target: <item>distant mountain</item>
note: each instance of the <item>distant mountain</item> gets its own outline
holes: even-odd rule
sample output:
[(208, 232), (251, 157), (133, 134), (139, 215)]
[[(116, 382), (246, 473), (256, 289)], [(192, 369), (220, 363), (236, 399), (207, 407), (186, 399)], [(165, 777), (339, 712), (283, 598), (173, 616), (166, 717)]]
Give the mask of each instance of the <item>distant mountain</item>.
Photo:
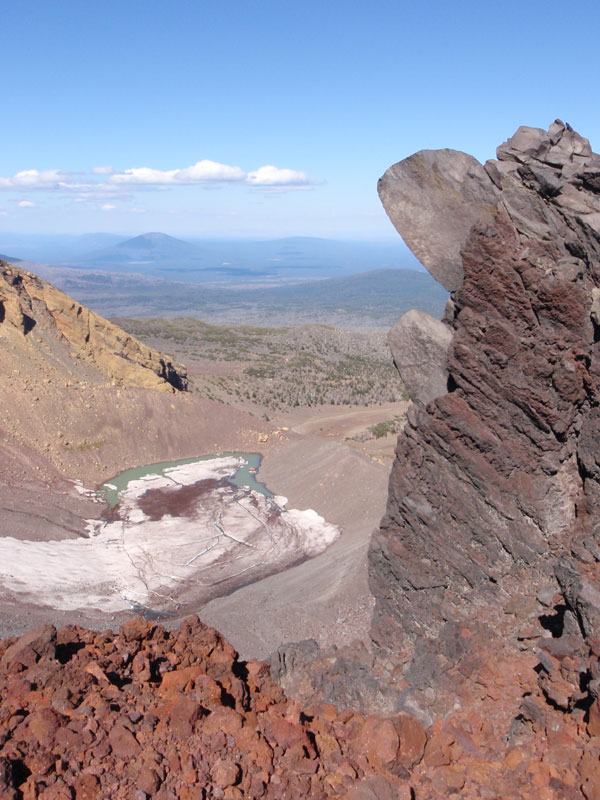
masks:
[(0, 260), (10, 263), (14, 264), (18, 263), (22, 261), (22, 259), (16, 258), (8, 255), (0, 254)]
[(96, 268), (137, 271), (130, 269), (137, 266), (146, 266), (148, 271), (154, 272), (158, 269), (192, 261), (201, 254), (198, 248), (194, 245), (160, 232), (151, 232), (118, 242), (112, 246), (85, 254), (77, 260), (84, 266), (92, 266)]
[(311, 237), (293, 237), (270, 240), (201, 240), (185, 241), (157, 231), (118, 242), (108, 247), (81, 254), (78, 258), (60, 264), (66, 266), (122, 272), (136, 272), (162, 278), (204, 283), (229, 282), (235, 278), (253, 282), (265, 279), (293, 281), (346, 275), (374, 269), (421, 268), (419, 264), (399, 240), (390, 243), (341, 241)]
[(34, 263), (67, 264), (84, 253), (112, 246), (127, 237), (120, 235), (102, 232), (76, 235), (22, 234), (15, 234), (3, 233), (0, 245), (1, 250), (19, 254), (19, 259)]
[(163, 233), (157, 232), (150, 232), (118, 243), (113, 249), (121, 251), (147, 252), (156, 257), (163, 257), (181, 253), (195, 253), (198, 249), (196, 246), (184, 241)]

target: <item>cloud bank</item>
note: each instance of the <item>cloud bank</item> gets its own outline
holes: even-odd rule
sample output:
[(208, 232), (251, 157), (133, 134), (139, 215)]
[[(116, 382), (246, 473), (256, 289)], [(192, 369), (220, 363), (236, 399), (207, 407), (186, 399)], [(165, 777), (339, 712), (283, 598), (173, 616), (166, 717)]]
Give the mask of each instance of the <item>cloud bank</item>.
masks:
[(117, 194), (125, 189), (159, 187), (164, 188), (188, 185), (228, 183), (268, 189), (291, 190), (309, 188), (320, 183), (305, 172), (271, 165), (264, 165), (255, 170), (247, 172), (240, 167), (205, 159), (186, 167), (162, 170), (146, 166), (129, 168), (118, 171), (109, 166), (94, 166), (87, 176), (59, 169), (39, 170), (35, 169), (21, 170), (11, 177), (0, 177), (0, 190), (39, 191), (65, 191), (90, 194)]
[(263, 187), (276, 186), (280, 187), (287, 186), (291, 187), (313, 185), (317, 182), (310, 179), (305, 172), (288, 169), (281, 169), (271, 165), (267, 165), (261, 167), (255, 171), (249, 173), (246, 177), (246, 182), (255, 186), (265, 186)]

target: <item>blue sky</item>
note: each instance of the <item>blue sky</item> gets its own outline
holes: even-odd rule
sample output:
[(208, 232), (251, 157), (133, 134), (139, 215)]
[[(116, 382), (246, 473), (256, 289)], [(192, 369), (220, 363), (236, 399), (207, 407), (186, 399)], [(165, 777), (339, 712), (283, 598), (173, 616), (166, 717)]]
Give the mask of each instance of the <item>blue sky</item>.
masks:
[(558, 115), (600, 148), (599, 69), (595, 41), (599, 18), (598, 3), (534, 2), (390, 2), (383, 0), (276, 2), (124, 0), (23, 0), (2, 6), (3, 110), (0, 134), (0, 232), (38, 233), (108, 231), (134, 234), (155, 229), (180, 236), (258, 236), (311, 235), (344, 238), (392, 238), (396, 236), (378, 202), (376, 180), (389, 165), (422, 148), (449, 147), (464, 150), (484, 161), (520, 124), (547, 127)]

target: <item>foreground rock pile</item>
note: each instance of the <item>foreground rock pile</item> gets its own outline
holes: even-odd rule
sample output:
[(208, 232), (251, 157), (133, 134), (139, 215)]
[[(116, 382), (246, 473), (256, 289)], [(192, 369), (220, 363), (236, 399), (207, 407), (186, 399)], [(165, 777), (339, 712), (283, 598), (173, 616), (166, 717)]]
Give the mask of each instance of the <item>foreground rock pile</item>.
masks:
[[(589, 800), (599, 797), (600, 732), (597, 715), (585, 726), (582, 712), (563, 723), (560, 710), (545, 706), (531, 662), (504, 662), (504, 680), (492, 668), (478, 673), (476, 694), (445, 719), (439, 719), (427, 730), (406, 712), (384, 717), (337, 709), (320, 701), (302, 708), (272, 681), (266, 663), (240, 660), (234, 650), (218, 633), (191, 616), (173, 633), (140, 618), (124, 624), (119, 634), (94, 632), (71, 625), (58, 630), (45, 624), (22, 637), (0, 642), (0, 800), (93, 800), (97, 798), (179, 800), (263, 798), (298, 800), (302, 798), (346, 798), (350, 800), (434, 800), (452, 795), (468, 798), (504, 797), (549, 800), (584, 796)], [(518, 720), (506, 728), (506, 706), (523, 690), (530, 696)]]
[(239, 661), (233, 648), (215, 631), (190, 617), (172, 634), (139, 618), (125, 624), (118, 635), (68, 627), (57, 630), (46, 624), (19, 639), (0, 642), (0, 799), (35, 798), (154, 798), (190, 800), (204, 799), (366, 797), (381, 795), (348, 794), (354, 786), (375, 787), (393, 797), (410, 797), (410, 770), (422, 759), (427, 738), (421, 724), (406, 714), (387, 721), (321, 705), (301, 711), (270, 678), (266, 663)]

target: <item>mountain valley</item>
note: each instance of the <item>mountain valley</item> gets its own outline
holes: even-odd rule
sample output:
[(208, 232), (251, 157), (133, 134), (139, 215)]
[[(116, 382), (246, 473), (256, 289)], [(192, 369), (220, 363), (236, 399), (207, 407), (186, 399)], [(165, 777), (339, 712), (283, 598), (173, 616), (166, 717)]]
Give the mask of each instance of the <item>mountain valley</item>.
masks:
[[(343, 527), (348, 535), (323, 554), (321, 570), (327, 573), (330, 559), (346, 561), (334, 593), (356, 618), (347, 630), (336, 629), (337, 607), (331, 605), (332, 591), (316, 577), (312, 609), (298, 604), (290, 587), (288, 615), (275, 598), (269, 612), (270, 590), (265, 587), (264, 612), (258, 631), (236, 620), (226, 625), (229, 634), (247, 653), (265, 656), (294, 630), (343, 643), (357, 635), (366, 638), (369, 614), (365, 561), (368, 532), (378, 521), (385, 499), (386, 469), (363, 453), (351, 449), (330, 437), (311, 439), (266, 419), (261, 407), (252, 402), (227, 405), (211, 391), (189, 391), (186, 368), (94, 314), (31, 273), (3, 263), (0, 299), (2, 303), (2, 389), (1, 530), (21, 541), (42, 542), (87, 537), (90, 521), (99, 519), (103, 509), (92, 489), (128, 467), (223, 452), (262, 452), (261, 475), (269, 474), (268, 487), (299, 509), (313, 508), (333, 525)], [(0, 627), (5, 634), (15, 633), (49, 615), (41, 608), (4, 589), (0, 611)], [(52, 618), (57, 622), (74, 619), (83, 624), (116, 624), (140, 604), (121, 602), (122, 611), (109, 613), (82, 607), (77, 612), (54, 610)], [(176, 618), (197, 607), (193, 593), (164, 607), (166, 618)], [(357, 501), (355, 506), (330, 495), (325, 486), (342, 478)], [(370, 337), (358, 335), (358, 350), (372, 348), (381, 360), (382, 342), (370, 346)], [(299, 573), (298, 592), (305, 593), (305, 580), (314, 570), (302, 564), (295, 568)], [(372, 496), (372, 507), (359, 502), (358, 486)], [(262, 331), (261, 343), (263, 352), (270, 349), (271, 337)], [(212, 590), (212, 596), (231, 590), (224, 584)], [(261, 566), (254, 579), (265, 572)]]
[(191, 391), (298, 432), (309, 432), (318, 438), (332, 438), (381, 458), (392, 458), (397, 433), (407, 406), (408, 397), (392, 360), (384, 333), (339, 330), (330, 326), (316, 325), (276, 328), (212, 326), (192, 318), (160, 319), (131, 319), (115, 318), (114, 322), (149, 346), (172, 354), (187, 365)]
[[(378, 191), (392, 223), (443, 288), (427, 299), (439, 311), (434, 319), (423, 306), (398, 318), (385, 343), (381, 330), (399, 304), (384, 290), (388, 282), (414, 278), (393, 270), (273, 289), (270, 322), (277, 326), (294, 298), (303, 297), (331, 321), (362, 318), (367, 324), (330, 327), (317, 318), (270, 328), (248, 324), (259, 305), (222, 308), (230, 319), (154, 313), (154, 302), (167, 310), (192, 289), (147, 278), (139, 284), (138, 314), (132, 311), (136, 279), (122, 275), (123, 295), (116, 297), (117, 280), (62, 268), (61, 279), (96, 292), (93, 311), (20, 266), (0, 262), (0, 630), (7, 639), (0, 643), (0, 798), (268, 799), (435, 800), (453, 796), (483, 800), (596, 800), (600, 795), (600, 528), (598, 524), (600, 413), (600, 158), (573, 128), (557, 120), (546, 130), (522, 126), (485, 165), (458, 150), (423, 150), (387, 169)], [(114, 321), (97, 315), (104, 305)]]

